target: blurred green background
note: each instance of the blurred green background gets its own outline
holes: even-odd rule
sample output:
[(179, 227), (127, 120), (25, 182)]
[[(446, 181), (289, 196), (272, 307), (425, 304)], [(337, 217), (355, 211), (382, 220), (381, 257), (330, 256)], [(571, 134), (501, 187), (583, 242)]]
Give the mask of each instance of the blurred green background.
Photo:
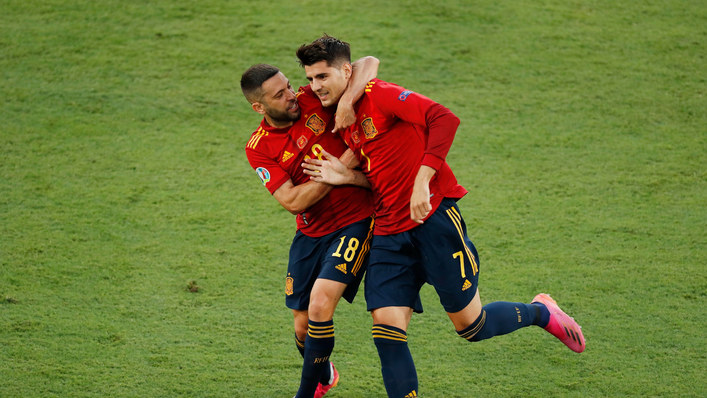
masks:
[[(292, 397), (298, 388), (301, 359), (294, 345), (290, 311), (284, 307), (284, 277), (295, 221), (263, 188), (242, 150), (260, 120), (239, 91), (240, 74), (253, 63), (277, 64), (296, 87), (307, 83), (293, 51), (326, 32), (352, 44), (353, 58), (372, 54), (381, 60), (379, 77), (424, 94), (448, 107), (463, 120), (447, 161), (470, 194), (458, 203), (481, 257), (481, 300), (529, 301), (537, 292), (549, 292), (584, 328), (588, 350), (576, 355), (537, 327), (473, 345), (458, 338), (431, 288), (422, 289), (426, 313), (414, 317), (408, 334), (424, 397), (512, 397), (705, 396), (706, 382), (707, 224), (707, 4), (703, 1), (319, 1), (0, 1), (0, 397)], [(353, 305), (341, 305), (336, 314), (337, 341), (333, 358), (342, 380), (326, 397), (385, 397), (377, 356), (370, 334), (371, 323), (362, 294)]]

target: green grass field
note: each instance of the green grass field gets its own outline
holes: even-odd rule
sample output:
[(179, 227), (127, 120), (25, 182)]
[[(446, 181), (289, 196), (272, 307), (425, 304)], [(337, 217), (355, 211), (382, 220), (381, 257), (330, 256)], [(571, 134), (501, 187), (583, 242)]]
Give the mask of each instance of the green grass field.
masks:
[[(0, 397), (292, 397), (298, 386), (301, 361), (294, 344), (290, 312), (284, 306), (284, 276), (295, 219), (271, 198), (247, 163), (243, 147), (260, 120), (243, 98), (238, 85), (241, 73), (254, 62), (278, 64), (296, 87), (307, 83), (293, 56), (296, 48), (326, 32), (352, 43), (354, 58), (372, 54), (381, 60), (379, 77), (426, 95), (450, 108), (463, 120), (447, 162), (470, 193), (459, 204), (481, 255), (481, 300), (529, 301), (538, 291), (548, 292), (583, 325), (588, 350), (576, 355), (538, 327), (472, 345), (458, 338), (430, 287), (422, 289), (426, 313), (413, 318), (409, 332), (423, 397), (698, 397), (707, 394), (707, 324), (707, 1), (410, 1), (73, 1), (0, 0)], [(341, 372), (341, 383), (327, 398), (385, 397), (362, 292), (354, 305), (341, 305), (336, 314), (337, 342), (333, 360)]]

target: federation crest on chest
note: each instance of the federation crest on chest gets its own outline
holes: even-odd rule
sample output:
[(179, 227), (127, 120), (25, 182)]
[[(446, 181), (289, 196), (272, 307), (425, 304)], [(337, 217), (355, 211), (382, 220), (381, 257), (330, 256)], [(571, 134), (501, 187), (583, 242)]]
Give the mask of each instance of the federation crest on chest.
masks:
[(303, 149), (308, 142), (308, 140), (303, 134), (297, 141), (297, 145), (299, 149)]
[(378, 131), (373, 123), (372, 117), (368, 117), (361, 122), (361, 124), (365, 137), (369, 140), (374, 138), (378, 133)]
[(326, 125), (323, 119), (319, 117), (315, 112), (306, 120), (305, 126), (309, 128), (317, 136), (318, 136), (325, 131)]

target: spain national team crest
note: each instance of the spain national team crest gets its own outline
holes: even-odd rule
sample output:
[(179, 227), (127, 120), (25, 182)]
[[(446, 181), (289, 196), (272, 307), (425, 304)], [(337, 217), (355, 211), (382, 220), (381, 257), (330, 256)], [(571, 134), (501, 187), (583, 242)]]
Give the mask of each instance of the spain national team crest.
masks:
[(309, 129), (313, 131), (316, 137), (325, 131), (326, 125), (324, 121), (315, 113), (310, 116), (307, 120), (305, 124)]
[(361, 123), (361, 125), (363, 129), (365, 137), (370, 140), (374, 138), (378, 133), (377, 129), (376, 128), (373, 123), (372, 117), (371, 117), (364, 119)]
[(268, 170), (262, 167), (257, 167), (256, 172), (261, 181), (264, 186), (270, 181), (270, 174)]
[(286, 295), (290, 296), (291, 295), (293, 294), (293, 285), (294, 281), (292, 277), (287, 277), (286, 280)]
[(360, 142), (360, 136), (358, 130), (355, 130), (351, 135), (351, 137), (353, 141), (355, 144), (359, 144)]
[(307, 143), (308, 142), (307, 138), (303, 135), (297, 140), (297, 146), (301, 149), (303, 149)]

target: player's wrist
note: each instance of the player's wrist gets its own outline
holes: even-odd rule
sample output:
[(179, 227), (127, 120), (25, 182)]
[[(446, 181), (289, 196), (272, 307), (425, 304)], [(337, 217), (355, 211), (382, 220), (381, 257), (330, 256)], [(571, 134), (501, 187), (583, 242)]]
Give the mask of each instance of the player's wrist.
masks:
[(433, 168), (426, 165), (422, 165), (419, 170), (416, 176), (415, 180), (415, 184), (428, 184), (434, 176), (437, 171)]

